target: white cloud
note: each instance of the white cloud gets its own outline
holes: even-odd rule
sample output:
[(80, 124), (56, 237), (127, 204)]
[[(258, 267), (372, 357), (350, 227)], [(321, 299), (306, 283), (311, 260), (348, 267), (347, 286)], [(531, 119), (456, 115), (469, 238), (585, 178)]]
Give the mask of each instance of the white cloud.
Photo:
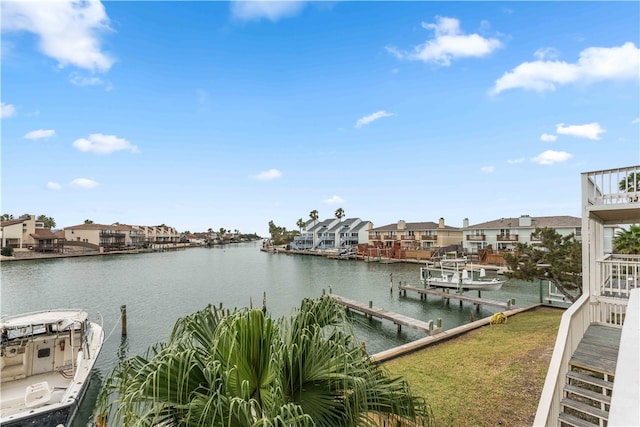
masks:
[(91, 134), (87, 139), (83, 138), (75, 140), (72, 145), (79, 150), (85, 152), (93, 152), (97, 154), (109, 154), (115, 151), (128, 150), (134, 153), (139, 152), (137, 146), (133, 145), (128, 141), (113, 135)]
[(566, 126), (562, 123), (557, 124), (556, 131), (558, 134), (567, 135), (594, 140), (598, 140), (600, 134), (606, 132), (597, 122), (583, 125), (572, 125)]
[(112, 31), (109, 25), (109, 19), (101, 2), (97, 1), (59, 0), (41, 2), (23, 1), (15, 1), (3, 2), (2, 13), (2, 23), (3, 31), (27, 31), (39, 37), (39, 48), (46, 55), (57, 60), (60, 67), (71, 65), (93, 71), (108, 71), (115, 60), (101, 50), (99, 34)]
[(325, 200), (324, 199), (324, 203), (330, 205), (334, 205), (344, 203), (345, 200), (339, 196), (335, 195), (330, 198)]
[(525, 159), (523, 158), (519, 158), (515, 159), (508, 159), (507, 162), (509, 164), (516, 164), (523, 163)]
[(75, 85), (81, 87), (88, 86), (105, 85), (105, 82), (101, 78), (94, 76), (84, 76), (80, 74), (76, 73), (72, 73), (70, 76), (70, 82)]
[(576, 64), (555, 60), (541, 60), (522, 63), (511, 71), (506, 73), (496, 81), (490, 93), (497, 94), (503, 91), (516, 88), (539, 91), (555, 90), (558, 85), (573, 83), (580, 83), (587, 84), (604, 80), (627, 80), (638, 79), (640, 75), (640, 50), (630, 41), (621, 46), (608, 48), (596, 47), (591, 47), (582, 51)]
[(556, 135), (543, 133), (540, 137), (540, 140), (546, 142), (553, 142), (557, 140), (558, 136)]
[(282, 1), (262, 0), (253, 1), (233, 0), (230, 5), (232, 16), (237, 19), (250, 21), (265, 18), (273, 22), (277, 21), (282, 18), (286, 18), (294, 16), (301, 12), (305, 5), (305, 1), (286, 0)]
[(265, 181), (277, 179), (281, 177), (282, 175), (281, 171), (280, 171), (276, 169), (268, 169), (270, 170), (260, 172), (255, 178), (260, 181)]
[(558, 58), (559, 56), (559, 52), (557, 49), (553, 48), (541, 48), (535, 51), (534, 55), (538, 60), (543, 61), (548, 59), (549, 60), (554, 60)]
[[(389, 47), (385, 49), (400, 59), (416, 60), (433, 63), (448, 67), (453, 59), (469, 57), (483, 57), (502, 47), (502, 43), (497, 38), (486, 38), (478, 34), (464, 34), (460, 28), (460, 20), (453, 18), (436, 16), (436, 23), (422, 23), (422, 27), (429, 30), (433, 30), (435, 34), (434, 38), (414, 47), (412, 52), (403, 52), (394, 47)], [(483, 26), (488, 26), (487, 22), (483, 21)]]
[(24, 135), (24, 138), (33, 140), (49, 138), (55, 134), (55, 130), (51, 129), (48, 130), (41, 129), (37, 130), (31, 131)]
[(383, 110), (361, 118), (356, 121), (355, 127), (358, 128), (369, 124), (372, 122), (385, 117), (390, 117), (394, 115), (392, 114), (387, 112)]
[(635, 119), (630, 123), (635, 124), (639, 124), (640, 122), (640, 117), (639, 117)]
[(493, 173), (495, 170), (495, 166), (485, 166), (481, 168), (481, 171), (484, 173)]
[(0, 118), (4, 119), (13, 116), (15, 113), (15, 108), (14, 106), (10, 104), (6, 104), (2, 102), (0, 102)]
[(70, 182), (70, 186), (75, 188), (90, 189), (91, 189), (97, 186), (99, 184), (95, 181), (90, 179), (84, 178), (77, 178)]
[(549, 165), (566, 161), (572, 157), (570, 153), (559, 151), (548, 150), (531, 159), (532, 161), (541, 165)]
[(59, 183), (53, 182), (49, 182), (46, 184), (46, 188), (51, 190), (58, 191), (62, 189), (62, 187)]

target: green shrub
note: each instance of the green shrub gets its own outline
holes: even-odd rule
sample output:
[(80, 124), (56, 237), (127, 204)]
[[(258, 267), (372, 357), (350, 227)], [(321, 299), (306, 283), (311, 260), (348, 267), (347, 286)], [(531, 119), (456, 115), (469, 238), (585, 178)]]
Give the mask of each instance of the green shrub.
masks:
[(0, 252), (2, 256), (13, 256), (13, 248), (11, 247), (2, 247), (1, 251)]

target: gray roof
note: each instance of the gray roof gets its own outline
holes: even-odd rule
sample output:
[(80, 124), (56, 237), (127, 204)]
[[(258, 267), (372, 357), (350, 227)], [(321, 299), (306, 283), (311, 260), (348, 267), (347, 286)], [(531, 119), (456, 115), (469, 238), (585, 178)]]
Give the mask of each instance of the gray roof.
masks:
[(543, 228), (548, 227), (552, 228), (573, 227), (581, 227), (581, 218), (569, 216), (549, 216), (545, 217), (531, 217), (531, 225), (527, 226), (519, 226), (520, 218), (502, 218), (469, 226), (468, 229), (513, 229), (524, 228), (529, 229), (538, 227)]
[(374, 228), (371, 231), (411, 231), (439, 230), (461, 230), (457, 227), (454, 227), (445, 225), (444, 228), (439, 228), (439, 224), (434, 222), (406, 222), (403, 230), (398, 229), (398, 223), (395, 223)]

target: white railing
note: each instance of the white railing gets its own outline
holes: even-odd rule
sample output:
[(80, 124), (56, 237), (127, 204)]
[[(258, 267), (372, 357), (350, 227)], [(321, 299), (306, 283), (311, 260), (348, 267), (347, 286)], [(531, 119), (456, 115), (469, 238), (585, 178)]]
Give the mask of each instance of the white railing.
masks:
[(616, 375), (612, 395), (608, 425), (612, 427), (623, 426), (640, 426), (640, 390), (637, 386), (640, 382), (640, 360), (638, 356), (640, 352), (640, 290), (633, 290), (629, 300), (627, 316), (621, 335), (616, 371)]
[(626, 255), (616, 254), (614, 255), (609, 255), (603, 259), (597, 262), (600, 273), (599, 281), (600, 285), (600, 295), (610, 297), (623, 298), (628, 299), (630, 290), (640, 287), (640, 255)]
[(631, 167), (613, 169), (584, 173), (589, 185), (583, 185), (583, 191), (587, 190), (587, 198), (590, 203), (595, 205), (636, 203), (640, 201), (640, 166), (633, 166)]
[(622, 300), (620, 299), (601, 297), (598, 301), (590, 305), (590, 319), (592, 323), (601, 323), (610, 326), (622, 327), (627, 309), (627, 299)]
[(533, 426), (557, 426), (561, 400), (570, 358), (578, 345), (590, 323), (589, 296), (584, 294), (566, 310), (562, 317), (553, 353), (534, 421)]

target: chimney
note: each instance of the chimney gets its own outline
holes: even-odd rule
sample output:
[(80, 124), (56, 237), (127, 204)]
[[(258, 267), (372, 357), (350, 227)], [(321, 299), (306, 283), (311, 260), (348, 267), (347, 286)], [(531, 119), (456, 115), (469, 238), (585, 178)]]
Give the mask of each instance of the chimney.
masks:
[(439, 218), (438, 227), (440, 229), (444, 229), (445, 227), (445, 222), (444, 218), (440, 217), (442, 218)]
[(463, 221), (463, 228), (468, 228), (469, 226), (469, 220), (468, 218), (464, 218)]
[(528, 215), (521, 215), (519, 219), (519, 226), (522, 227), (530, 227), (532, 224), (532, 220), (530, 216)]
[(406, 222), (403, 220), (399, 220), (397, 224), (397, 228), (398, 230), (402, 230), (406, 229)]

